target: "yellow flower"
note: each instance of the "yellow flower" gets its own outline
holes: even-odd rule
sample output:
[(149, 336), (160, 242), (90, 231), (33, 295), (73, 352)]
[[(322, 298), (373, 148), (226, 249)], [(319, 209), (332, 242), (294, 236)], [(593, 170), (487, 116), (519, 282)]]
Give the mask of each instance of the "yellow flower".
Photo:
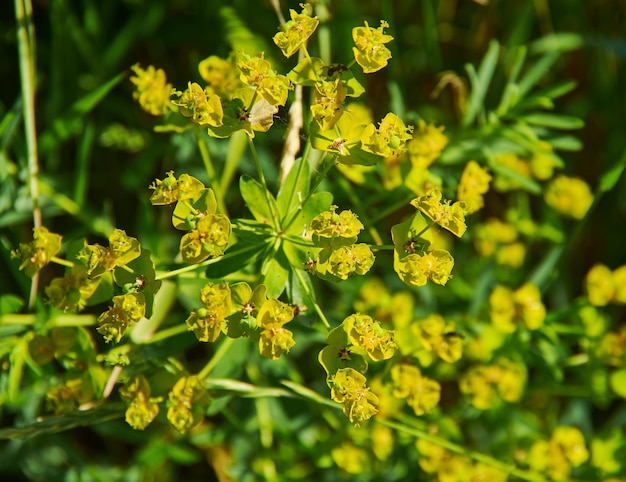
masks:
[(424, 120), (420, 119), (413, 134), (413, 138), (407, 144), (407, 152), (410, 160), (414, 167), (419, 168), (427, 168), (438, 158), (448, 142), (448, 138), (443, 134), (444, 126), (436, 127), (432, 124), (426, 124)]
[(342, 83), (340, 78), (333, 81), (321, 81), (315, 83), (314, 98), (314, 102), (310, 107), (313, 117), (323, 131), (329, 130), (333, 128), (341, 116), (343, 112), (341, 108), (345, 100), (347, 93), (346, 87)]
[(284, 56), (288, 58), (292, 56), (307, 40), (312, 35), (319, 23), (318, 17), (311, 17), (309, 13), (309, 4), (301, 4), (302, 12), (298, 13), (294, 10), (290, 8), (290, 14), (291, 20), (287, 21), (281, 28), (282, 31), (278, 32), (273, 38), (274, 43), (280, 48)]
[(190, 117), (197, 125), (217, 127), (221, 126), (223, 122), (223, 111), (220, 99), (216, 94), (212, 94), (209, 89), (203, 89), (199, 84), (195, 83), (189, 82), (188, 87), (184, 92), (178, 92), (179, 100), (172, 102), (181, 108), (181, 114), (186, 117)]
[(216, 93), (224, 98), (229, 99), (236, 90), (242, 86), (236, 66), (232, 60), (226, 60), (216, 56), (211, 56), (199, 62), (198, 69), (202, 78), (210, 87)]
[(593, 306), (604, 306), (612, 302), (626, 304), (626, 264), (612, 271), (606, 266), (601, 264), (595, 264), (586, 275), (586, 289), (589, 301)]
[(395, 152), (404, 150), (406, 141), (412, 138), (412, 126), (405, 126), (404, 122), (396, 115), (392, 113), (389, 113), (380, 121), (378, 129), (373, 123), (366, 126), (361, 135), (362, 150), (383, 157), (391, 156)]
[(418, 338), (426, 350), (435, 352), (441, 359), (449, 363), (453, 363), (459, 360), (462, 356), (463, 342), (461, 337), (454, 335), (456, 332), (456, 328), (454, 324), (446, 322), (443, 317), (437, 314), (434, 314), (413, 324), (414, 330)]
[(560, 426), (556, 428), (550, 440), (549, 441), (541, 440), (535, 441), (529, 450), (528, 459), (530, 467), (535, 470), (547, 474), (552, 480), (559, 481), (564, 481), (569, 480), (572, 468), (582, 465), (589, 457), (582, 433), (575, 427)]
[(380, 26), (376, 29), (370, 27), (366, 21), (364, 27), (355, 27), (352, 31), (352, 36), (355, 43), (353, 50), (354, 55), (357, 62), (362, 68), (364, 73), (373, 73), (385, 67), (391, 57), (391, 53), (384, 44), (391, 42), (394, 37), (384, 34), (384, 28), (388, 28), (389, 24), (385, 21), (381, 21)]
[(483, 196), (489, 189), (489, 184), (491, 178), (486, 169), (481, 168), (475, 161), (469, 161), (465, 167), (460, 180), (457, 191), (457, 199), (466, 203), (466, 210), (465, 214), (471, 214), (481, 209), (484, 205)]
[(456, 202), (451, 205), (449, 200), (442, 201), (442, 195), (440, 189), (431, 189), (424, 195), (412, 200), (410, 204), (418, 209), (434, 222), (456, 235), (457, 237), (461, 237), (465, 232), (467, 228), (465, 221), (464, 211), (465, 211), (464, 203)]
[[(506, 192), (518, 189), (521, 185), (519, 181), (514, 177), (531, 178), (530, 164), (515, 153), (506, 153), (495, 156), (494, 163), (501, 167), (494, 180), (493, 185), (494, 189), (499, 192)], [(506, 175), (501, 171), (510, 172), (510, 175)]]
[(491, 408), (501, 399), (511, 403), (519, 401), (523, 395), (527, 375), (525, 365), (506, 359), (499, 359), (494, 364), (472, 366), (459, 380), (459, 387), (461, 392), (470, 396), (472, 405), (481, 410), (487, 410)]
[(399, 275), (403, 282), (409, 285), (418, 287), (425, 285), (428, 279), (440, 285), (445, 285), (450, 278), (452, 269), (454, 265), (454, 260), (448, 251), (436, 249), (421, 255), (415, 253), (399, 258), (397, 251), (394, 251), (394, 269)]
[(359, 474), (369, 470), (369, 456), (365, 450), (358, 448), (351, 444), (345, 444), (335, 447), (331, 451), (331, 456), (336, 465), (345, 471), (350, 474)]
[(522, 321), (528, 330), (535, 330), (542, 326), (545, 318), (546, 312), (545, 308), (541, 301), (541, 295), (538, 288), (534, 284), (527, 283), (514, 292), (508, 288), (501, 286), (497, 286), (492, 292), (489, 299), (491, 314), (491, 320), (494, 326), (504, 333), (513, 333), (516, 329), (515, 321)]
[(366, 377), (352, 368), (343, 368), (338, 370), (332, 378), (333, 385), (331, 391), (331, 396), (333, 400), (343, 404), (343, 412), (349, 419), (353, 423), (357, 424), (367, 420), (377, 413), (378, 398), (366, 385)]
[(571, 217), (575, 219), (582, 219), (587, 212), (593, 201), (593, 196), (589, 187), (583, 180), (568, 177), (563, 175), (558, 175), (551, 183), (548, 187), (544, 195), (546, 203), (563, 215)]
[(423, 376), (418, 368), (414, 366), (405, 364), (400, 364), (392, 366), (391, 374), (394, 390), (394, 396), (407, 399), (407, 404), (412, 407), (416, 415), (421, 415), (437, 406), (440, 399), (441, 388), (438, 382)]
[(130, 81), (136, 85), (136, 90), (133, 94), (133, 98), (139, 101), (141, 107), (147, 112), (153, 115), (158, 116), (167, 114), (172, 108), (170, 97), (172, 90), (172, 85), (166, 82), (166, 73), (161, 69), (156, 69), (153, 65), (144, 70), (137, 63), (131, 68), (136, 75), (130, 77)]
[(33, 229), (33, 241), (27, 244), (20, 243), (18, 250), (12, 252), (12, 257), (21, 257), (21, 262), (19, 269), (24, 270), (27, 275), (31, 277), (35, 275), (39, 270), (49, 263), (52, 258), (61, 250), (62, 244), (62, 238), (59, 234), (52, 233), (46, 228), (42, 226)]

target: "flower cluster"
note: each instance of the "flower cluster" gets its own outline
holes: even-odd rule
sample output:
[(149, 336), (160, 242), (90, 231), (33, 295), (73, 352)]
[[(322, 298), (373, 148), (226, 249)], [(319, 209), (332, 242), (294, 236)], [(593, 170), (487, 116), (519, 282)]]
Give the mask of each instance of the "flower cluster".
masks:
[(626, 304), (626, 265), (621, 266), (613, 270), (602, 264), (596, 264), (588, 272), (585, 280), (587, 295), (590, 303), (595, 306), (604, 306), (610, 303)]
[(167, 418), (174, 428), (181, 433), (187, 433), (195, 426), (199, 424), (203, 419), (209, 399), (208, 393), (206, 389), (199, 378), (195, 376), (182, 376), (175, 384), (169, 393), (167, 403), (168, 408), (167, 413)]
[(523, 263), (526, 253), (526, 248), (524, 243), (519, 240), (519, 231), (512, 224), (504, 222), (496, 218), (488, 218), (486, 221), (474, 227), (473, 232), (474, 236), (473, 241), (476, 249), (479, 254), (486, 257), (494, 256), (496, 263), (514, 268), (519, 268)]
[(28, 244), (20, 243), (19, 248), (12, 253), (12, 256), (21, 258), (20, 270), (24, 270), (27, 275), (31, 277), (35, 275), (38, 271), (48, 264), (53, 257), (61, 250), (62, 244), (62, 238), (59, 234), (52, 233), (45, 227), (33, 228), (33, 240)]
[(484, 462), (474, 462), (466, 455), (453, 453), (440, 445), (434, 443), (423, 439), (418, 439), (416, 443), (416, 447), (420, 455), (419, 462), (420, 467), (428, 474), (436, 474), (439, 481), (454, 482), (462, 482), (466, 481), (479, 482), (506, 482), (508, 479), (508, 474)]
[(487, 410), (493, 407), (501, 400), (511, 403), (519, 401), (524, 393), (524, 388), (527, 375), (525, 366), (521, 363), (502, 358), (490, 365), (475, 365), (465, 372), (459, 382), (459, 387), (462, 393), (470, 396), (472, 405), (481, 410)]
[(330, 210), (324, 212), (313, 218), (309, 226), (314, 244), (322, 249), (318, 252), (318, 258), (315, 264), (315, 271), (318, 276), (331, 281), (338, 281), (345, 280), (350, 276), (367, 274), (374, 262), (374, 255), (367, 244), (356, 244), (357, 237), (363, 226), (355, 214), (348, 210), (336, 213), (337, 206), (331, 206)]
[(375, 29), (369, 26), (366, 21), (364, 27), (355, 27), (352, 31), (352, 35), (355, 45), (353, 51), (356, 61), (362, 68), (364, 73), (372, 73), (384, 68), (391, 57), (391, 53), (385, 45), (393, 40), (393, 37), (384, 33), (384, 29), (390, 27), (387, 22), (381, 21), (380, 26)]
[(142, 108), (147, 112), (155, 116), (161, 116), (167, 114), (172, 108), (170, 97), (173, 89), (171, 84), (167, 83), (165, 72), (161, 69), (156, 69), (153, 65), (144, 70), (137, 64), (131, 67), (135, 75), (130, 77), (131, 82), (135, 85), (137, 90), (133, 93), (133, 97), (137, 100)]
[(155, 191), (150, 198), (152, 205), (164, 205), (176, 203), (172, 216), (172, 223), (176, 229), (187, 231), (180, 241), (180, 250), (183, 261), (191, 263), (197, 263), (222, 255), (228, 244), (231, 231), (231, 224), (229, 218), (223, 214), (216, 214), (217, 202), (213, 190), (204, 186), (199, 180), (187, 174), (182, 174), (178, 180), (172, 172), (168, 172), (167, 177), (162, 180), (158, 179), (149, 187)]
[(581, 432), (578, 428), (570, 426), (559, 426), (554, 431), (551, 437), (548, 441), (544, 440), (538, 440), (533, 443), (529, 450), (527, 458), (529, 466), (538, 472), (545, 473), (551, 480), (558, 481), (563, 481), (570, 480), (572, 468), (578, 467), (588, 460), (589, 454), (585, 444), (585, 440)]
[(562, 175), (558, 175), (548, 186), (544, 195), (546, 204), (552, 207), (558, 212), (563, 215), (579, 220), (583, 218), (589, 209), (593, 201), (593, 196), (587, 183), (583, 180), (569, 177)]
[(466, 165), (461, 176), (457, 190), (457, 198), (459, 202), (465, 202), (465, 215), (479, 211), (484, 205), (483, 195), (489, 190), (489, 185), (491, 178), (487, 171), (474, 161), (469, 161)]
[(232, 310), (230, 286), (228, 283), (222, 283), (218, 285), (209, 284), (202, 288), (200, 294), (200, 298), (204, 306), (202, 308), (192, 311), (186, 322), (189, 330), (193, 331), (199, 341), (204, 342), (215, 342), (223, 330), (226, 322), (226, 316), (232, 315)]
[(528, 330), (536, 330), (542, 326), (546, 315), (546, 310), (541, 300), (541, 295), (537, 286), (531, 283), (527, 283), (515, 291), (500, 285), (495, 287), (490, 296), (489, 301), (491, 312), (491, 320), (494, 326), (499, 330), (505, 333), (512, 333), (517, 329), (516, 322), (522, 322)]
[(331, 396), (333, 400), (343, 404), (343, 411), (352, 423), (358, 424), (367, 420), (377, 413), (376, 405), (378, 402), (378, 398), (366, 385), (366, 377), (352, 368), (341, 368), (331, 377), (332, 383)]
[(151, 389), (146, 377), (142, 375), (138, 375), (131, 378), (120, 390), (120, 394), (123, 400), (127, 402), (128, 406), (125, 415), (126, 422), (133, 428), (137, 430), (143, 430), (152, 422), (159, 412), (159, 407), (158, 403), (162, 400), (158, 397), (154, 398), (150, 397), (151, 393)]
[(113, 341), (117, 343), (121, 340), (127, 329), (144, 318), (145, 314), (146, 306), (145, 298), (143, 293), (128, 293), (123, 295), (113, 296), (113, 306), (99, 316), (97, 320), (98, 326), (97, 331), (102, 334), (107, 343)]
[(319, 24), (319, 20), (315, 17), (310, 16), (308, 5), (302, 5), (302, 12), (298, 13), (294, 10), (290, 8), (290, 16), (291, 20), (287, 21), (281, 28), (281, 31), (276, 34), (273, 38), (274, 43), (280, 48), (285, 57), (289, 58), (302, 47), (315, 30)]
[(406, 399), (407, 404), (413, 409), (416, 415), (422, 415), (431, 410), (438, 405), (440, 399), (441, 387), (438, 382), (422, 375), (421, 371), (416, 366), (405, 364), (397, 364), (392, 367), (391, 372), (394, 396)]

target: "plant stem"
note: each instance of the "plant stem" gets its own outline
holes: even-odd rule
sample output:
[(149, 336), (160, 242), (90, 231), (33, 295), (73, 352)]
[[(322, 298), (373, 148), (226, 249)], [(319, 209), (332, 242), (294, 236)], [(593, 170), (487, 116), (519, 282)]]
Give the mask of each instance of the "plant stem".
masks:
[(195, 133), (198, 146), (205, 169), (211, 186), (215, 194), (217, 202), (217, 212), (223, 214), (227, 214), (227, 213), (222, 190), (219, 180), (212, 162), (211, 158), (205, 139), (203, 139), (200, 131), (196, 128)]
[(275, 203), (272, 201), (265, 177), (262, 169), (254, 143), (252, 138), (248, 137), (248, 142), (250, 149), (255, 165), (259, 179), (264, 189), (265, 194), (268, 205), (270, 209), (273, 220), (273, 224), (276, 228), (280, 228), (280, 218), (279, 214), (275, 210)]
[[(17, 32), (19, 51), (20, 74), (23, 103), (24, 126), (27, 146), (29, 186), (33, 208), (33, 222), (34, 228), (42, 227), (42, 215), (39, 200), (38, 178), (39, 170), (37, 138), (35, 116), (35, 93), (36, 63), (34, 26), (32, 20), (32, 4), (30, 0), (15, 0), (15, 13), (18, 28)], [(39, 280), (39, 272), (32, 279), (28, 307), (33, 308), (37, 295)]]
[(222, 343), (217, 350), (209, 362), (203, 368), (197, 375), (199, 379), (203, 380), (207, 378), (220, 360), (227, 354), (235, 340), (235, 339), (227, 337)]
[[(304, 279), (303, 279), (301, 270), (295, 268), (293, 271), (300, 282), (302, 287), (311, 300), (315, 300), (314, 295), (309, 290)], [(319, 306), (316, 301), (314, 301), (313, 307), (316, 312), (320, 318), (327, 330), (331, 330), (331, 325)]]

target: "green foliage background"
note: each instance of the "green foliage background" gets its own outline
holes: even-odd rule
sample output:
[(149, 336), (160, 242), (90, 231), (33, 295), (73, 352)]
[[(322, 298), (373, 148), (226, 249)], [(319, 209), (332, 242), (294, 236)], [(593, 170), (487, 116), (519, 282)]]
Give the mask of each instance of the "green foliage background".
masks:
[[(69, 238), (87, 237), (93, 242), (105, 243), (107, 227), (115, 226), (135, 236), (158, 259), (171, 259), (178, 248), (179, 235), (170, 229), (168, 216), (150, 206), (147, 185), (170, 169), (205, 178), (199, 158), (184, 135), (167, 137), (152, 131), (154, 122), (132, 102), (132, 86), (127, 78), (129, 66), (137, 62), (166, 69), (168, 80), (180, 88), (189, 80), (198, 80), (197, 62), (210, 55), (226, 56), (244, 45), (264, 52), (285, 72), (291, 65), (270, 42), (279, 24), (269, 2), (250, 0), (171, 1), (159, 0), (95, 1), (48, 0), (34, 3), (38, 71), (37, 116), (42, 180), (52, 194), (42, 206), (46, 227)], [(579, 134), (583, 150), (564, 153), (568, 174), (580, 176), (596, 187), (602, 175), (625, 155), (624, 116), (626, 105), (626, 2), (622, 0), (591, 2), (580, 0), (492, 1), (487, 6), (468, 0), (381, 1), (345, 0), (332, 3), (327, 45), (336, 61), (351, 58), (351, 28), (365, 20), (376, 26), (380, 18), (390, 22), (392, 61), (387, 69), (361, 79), (366, 88), (365, 101), (378, 119), (390, 110), (401, 116), (414, 112), (434, 123), (455, 124), (453, 96), (447, 88), (436, 100), (431, 97), (441, 71), (453, 71), (465, 77), (465, 63), (478, 64), (494, 38), (506, 49), (527, 44), (531, 51), (552, 48), (540, 41), (557, 32), (563, 54), (555, 64), (545, 80), (574, 79), (578, 87), (558, 101), (559, 112), (582, 118), (586, 124)], [(28, 440), (0, 441), (0, 477), (16, 480), (140, 480), (141, 467), (163, 458), (173, 462), (151, 480), (207, 480), (205, 455), (195, 447), (221, 442), (222, 432), (190, 444), (163, 437), (146, 444), (152, 434), (135, 432), (118, 420), (60, 433), (52, 433)], [(15, 16), (11, 2), (4, 1), (0, 8), (0, 294), (15, 293), (27, 300), (30, 284), (9, 254), (19, 243), (30, 239), (32, 213), (26, 184)], [(596, 261), (615, 267), (626, 263), (622, 226), (626, 217), (626, 179), (622, 178), (614, 189), (602, 198), (588, 224), (568, 246), (571, 262), (559, 269), (550, 296), (554, 299), (581, 292), (583, 276)], [(259, 151), (269, 185), (276, 186), (284, 126), (278, 121)], [(334, 302), (329, 312), (344, 313), (357, 295), (358, 287), (354, 285), (330, 292)], [(37, 399), (18, 412), (0, 411), (2, 427), (12, 427), (37, 412)], [(301, 402), (285, 402), (286, 413), (272, 415), (297, 431), (299, 420), (289, 420)], [(624, 407), (615, 406), (593, 411), (594, 423), (610, 415), (624, 419)], [(240, 435), (233, 443), (251, 459), (261, 448)], [(204, 347), (187, 351), (189, 366), (200, 366), (205, 357)], [(192, 345), (192, 338), (182, 337), (175, 348), (156, 346), (159, 356)], [(318, 366), (293, 375), (304, 383), (320, 377)], [(89, 415), (102, 422), (119, 415), (114, 406)], [(227, 193), (227, 202), (234, 212), (244, 210), (238, 192)], [(223, 418), (237, 427), (236, 409), (215, 416), (216, 424)], [(281, 461), (295, 459), (298, 447), (282, 447)], [(224, 144), (210, 141), (216, 159), (225, 159)], [(244, 157), (239, 172), (254, 175), (253, 161)], [(337, 192), (335, 204), (350, 203), (349, 194)], [(289, 2), (281, 9), (298, 8), (298, 2)], [(324, 383), (311, 387), (324, 394)], [(277, 369), (282, 375), (290, 370), (283, 366)], [(235, 399), (234, 405), (250, 402)], [(184, 313), (180, 305), (173, 312)]]

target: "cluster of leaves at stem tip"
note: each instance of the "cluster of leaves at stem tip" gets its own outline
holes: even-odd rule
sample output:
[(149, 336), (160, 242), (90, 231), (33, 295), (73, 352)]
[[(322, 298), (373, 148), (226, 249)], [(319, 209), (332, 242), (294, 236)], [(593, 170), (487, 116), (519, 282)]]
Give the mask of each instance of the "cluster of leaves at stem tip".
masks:
[[(285, 327), (304, 310), (313, 308), (327, 330), (326, 343), (318, 355), (332, 397), (352, 423), (360, 425), (376, 414), (390, 419), (406, 404), (418, 417), (438, 409), (442, 385), (430, 375), (438, 363), (453, 365), (463, 357), (465, 335), (456, 323), (436, 313), (414, 321), (412, 297), (406, 293), (391, 294), (374, 277), (364, 283), (360, 308), (332, 327), (316, 299), (312, 277), (335, 283), (369, 273), (383, 244), (358, 243), (359, 234), (366, 228), (354, 211), (335, 206), (330, 192), (319, 192), (307, 158), (298, 159), (286, 176), (277, 195), (269, 191), (254, 149), (254, 137), (271, 129), (279, 107), (285, 105), (294, 86), (311, 88), (310, 123), (307, 130), (310, 147), (324, 153), (319, 168), (322, 176), (333, 163), (341, 175), (358, 185), (374, 174), (388, 192), (402, 185), (415, 195), (405, 203), (416, 209), (406, 220), (392, 227), (393, 270), (408, 287), (423, 287), (429, 282), (443, 286), (451, 279), (455, 262), (448, 233), (460, 239), (467, 232), (466, 217), (481, 211), (490, 188), (504, 194), (519, 189), (544, 194), (546, 204), (565, 217), (582, 220), (593, 201), (590, 189), (583, 181), (554, 173), (563, 164), (551, 145), (525, 124), (522, 129), (511, 120), (517, 104), (505, 95), (493, 118), (509, 141), (509, 152), (483, 152), (476, 160), (448, 158), (451, 164), (465, 164), (455, 185), (448, 185), (431, 168), (449, 143), (443, 129), (419, 119), (415, 128), (391, 112), (375, 124), (363, 106), (354, 101), (366, 91), (351, 71), (356, 62), (365, 75), (384, 68), (391, 57), (386, 21), (375, 29), (366, 23), (352, 29), (354, 59), (347, 64), (330, 64), (309, 55), (305, 45), (320, 23), (306, 4), (300, 13), (290, 10), (291, 18), (272, 39), (287, 59), (300, 52), (300, 59), (286, 75), (278, 73), (262, 52), (253, 56), (240, 51), (225, 59), (210, 55), (197, 66), (205, 86), (190, 81), (182, 92), (168, 83), (163, 69), (133, 65), (134, 97), (145, 111), (166, 121), (156, 129), (166, 133), (203, 129), (213, 138), (228, 138), (241, 130), (248, 136), (259, 179), (241, 176), (240, 192), (255, 219), (230, 219), (219, 184), (208, 187), (190, 174), (169, 172), (150, 186), (152, 205), (170, 206), (172, 226), (182, 232), (177, 262), (207, 270), (208, 283), (198, 291), (197, 308), (190, 311), (185, 324), (201, 343), (213, 343), (223, 336), (255, 342), (261, 356), (275, 361), (295, 347), (294, 333)], [(97, 318), (97, 329), (107, 343), (121, 344), (129, 329), (151, 317), (154, 298), (161, 284), (148, 250), (119, 228), (109, 236), (109, 247), (78, 241), (63, 246), (62, 237), (42, 227), (34, 230), (33, 241), (15, 251), (29, 277), (53, 261), (67, 266), (67, 273), (44, 288), (48, 304), (67, 313), (110, 300), (110, 307)], [(472, 364), (459, 379), (459, 390), (478, 411), (522, 400), (528, 372), (523, 358), (506, 352), (506, 340), (517, 332), (541, 330), (547, 316), (538, 285), (528, 281), (518, 286), (496, 285), (488, 297), (490, 323), (482, 325), (467, 345)], [(165, 405), (169, 422), (183, 434), (201, 422), (210, 399), (203, 377), (182, 369), (167, 395), (153, 396), (148, 375), (132, 369), (133, 351), (129, 346), (105, 357), (110, 364), (129, 368), (119, 393), (127, 405), (126, 420), (135, 429), (145, 429)], [(561, 233), (509, 212), (504, 220), (491, 218), (476, 226), (472, 240), (479, 255), (493, 258), (498, 265), (519, 269), (526, 253), (521, 237), (558, 241)], [(557, 427), (549, 440), (535, 441), (525, 462), (533, 469), (561, 481), (589, 458), (584, 439), (576, 427)], [(421, 438), (417, 443), (422, 470), (436, 474), (452, 463), (461, 472), (478, 474), (485, 480), (507, 480), (506, 472), (451, 452), (439, 445)], [(623, 267), (615, 271), (600, 265), (588, 274), (589, 307), (625, 302)], [(57, 414), (72, 409), (96, 397), (79, 377), (50, 390), (47, 397)], [(259, 266), (257, 283), (217, 280), (252, 265)], [(600, 348), (616, 367), (624, 359), (608, 355), (620, 337), (606, 335)], [(386, 369), (368, 382), (368, 365), (387, 361)], [(64, 248), (65, 260), (56, 256)]]

